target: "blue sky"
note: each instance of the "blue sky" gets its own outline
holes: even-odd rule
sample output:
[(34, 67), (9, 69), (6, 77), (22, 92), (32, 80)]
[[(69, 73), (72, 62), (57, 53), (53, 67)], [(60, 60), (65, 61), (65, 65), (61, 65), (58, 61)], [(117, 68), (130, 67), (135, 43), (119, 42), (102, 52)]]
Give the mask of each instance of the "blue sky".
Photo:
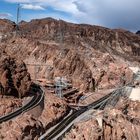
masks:
[[(34, 7), (36, 8), (30, 7), (25, 8), (23, 3), (21, 3), (20, 8), (21, 6), (20, 11), (20, 20), (24, 20), (29, 21), (32, 19), (40, 18), (51, 17), (58, 19), (63, 19), (70, 22), (76, 22), (70, 13), (62, 11), (57, 10), (50, 6), (49, 6), (46, 8)], [(2, 0), (0, 0), (0, 16), (1, 14), (0, 18), (7, 18), (11, 20), (16, 21), (17, 4), (19, 3), (15, 2), (9, 2)], [(26, 6), (28, 4), (29, 6), (32, 4), (28, 3), (24, 5)], [(36, 4), (37, 3), (33, 4), (36, 5)]]
[(24, 20), (29, 21), (32, 19), (39, 18), (52, 17), (58, 19), (62, 19), (70, 22), (79, 23), (84, 23), (98, 25), (107, 27), (112, 28), (122, 28), (133, 31), (136, 31), (140, 29), (140, 15), (139, 17), (140, 10), (139, 5), (140, 7), (140, 0), (0, 0), (0, 18), (6, 18), (10, 19), (14, 21), (16, 20), (16, 13), (17, 3), (20, 3), (21, 8), (20, 13), (20, 20)]

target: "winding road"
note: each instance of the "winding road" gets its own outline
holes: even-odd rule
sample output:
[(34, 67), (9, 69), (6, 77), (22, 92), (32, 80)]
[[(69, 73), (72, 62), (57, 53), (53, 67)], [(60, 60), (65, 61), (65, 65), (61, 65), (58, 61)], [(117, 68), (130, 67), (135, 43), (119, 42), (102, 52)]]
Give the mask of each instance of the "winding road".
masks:
[(55, 128), (50, 131), (52, 132), (46, 133), (39, 138), (39, 140), (55, 140), (62, 136), (66, 131), (67, 133), (67, 130), (71, 128), (71, 127), (74, 123), (76, 119), (77, 118), (82, 115), (84, 115), (82, 114), (90, 110), (91, 109), (97, 109), (101, 107), (103, 108), (104, 107), (100, 105), (104, 105), (105, 107), (105, 105), (108, 101), (111, 98), (109, 97), (113, 97), (116, 93), (117, 92), (115, 91), (120, 92), (121, 89), (118, 90), (116, 90), (105, 96), (94, 102), (89, 105), (78, 110), (74, 111), (73, 112), (72, 114), (65, 118), (55, 127), (53, 127)]
[[(123, 89), (132, 84), (130, 83), (123, 87), (121, 87), (113, 91), (109, 94), (90, 104), (81, 108), (78, 110), (72, 110), (70, 114), (67, 116), (60, 122), (55, 126), (48, 132), (44, 133), (39, 139), (40, 140), (56, 140), (60, 138), (70, 129), (72, 125), (76, 122), (77, 118), (79, 118), (84, 114), (90, 110), (93, 109), (104, 109), (105, 105), (109, 103), (113, 104), (111, 103), (116, 104), (122, 94)], [(29, 103), (28, 103), (22, 107), (18, 109), (14, 112), (10, 113), (7, 115), (0, 117), (0, 123), (7, 121), (14, 118), (22, 113), (34, 108), (35, 107), (43, 100), (44, 96), (44, 91), (40, 86), (40, 89), (34, 96)]]
[(40, 86), (36, 94), (34, 94), (34, 96), (31, 100), (30, 102), (29, 102), (25, 105), (19, 108), (15, 111), (8, 114), (4, 116), (1, 116), (0, 119), (0, 123), (10, 120), (16, 117), (22, 113), (26, 112), (32, 109), (38, 105), (39, 105), (42, 100), (43, 100), (44, 96), (44, 91)]
[(90, 104), (86, 106), (81, 108), (81, 109), (74, 111), (68, 116), (66, 117), (58, 124), (48, 133), (47, 132), (42, 135), (39, 139), (40, 140), (56, 140), (60, 138), (62, 139), (63, 135), (67, 132), (76, 121), (76, 119), (83, 115), (83, 114), (87, 112), (91, 109), (104, 109), (107, 104), (110, 104), (114, 106), (117, 103), (121, 96), (129, 96), (125, 94), (127, 93), (124, 93), (126, 87), (130, 87), (134, 84), (131, 84), (137, 79), (139, 75), (138, 72), (137, 72), (133, 78), (131, 82), (124, 86), (117, 89), (113, 91), (109, 94)]

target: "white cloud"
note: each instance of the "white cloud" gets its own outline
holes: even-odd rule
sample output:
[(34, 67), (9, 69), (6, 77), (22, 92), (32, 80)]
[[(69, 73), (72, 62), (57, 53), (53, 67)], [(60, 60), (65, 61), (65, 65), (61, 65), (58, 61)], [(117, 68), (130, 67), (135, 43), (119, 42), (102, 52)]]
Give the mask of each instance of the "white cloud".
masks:
[(54, 10), (61, 11), (65, 13), (69, 13), (74, 21), (85, 23), (95, 24), (103, 26), (105, 26), (113, 28), (119, 28), (119, 27), (128, 29), (132, 30), (136, 30), (139, 28), (140, 30), (140, 15), (139, 17), (140, 10), (139, 6), (140, 4), (140, 0), (5, 0), (5, 1), (17, 3), (24, 3), (22, 4), (30, 3), (30, 6), (33, 5), (39, 6), (41, 8), (50, 7), (54, 9)]
[[(39, 6), (40, 8), (47, 7), (47, 6), (51, 7), (56, 10), (69, 13), (74, 14), (84, 14), (82, 13), (77, 9), (77, 6), (74, 2), (77, 0), (4, 0), (11, 3), (17, 3), (26, 4), (27, 9), (28, 8), (31, 7), (32, 9), (33, 5), (35, 6)], [(28, 6), (27, 3), (28, 3), (29, 3)]]
[[(48, 6), (49, 6), (55, 9), (56, 10), (65, 12), (73, 14), (73, 15), (78, 14), (82, 14), (78, 9), (76, 4), (75, 3), (74, 4), (75, 0), (47, 0), (46, 2), (42, 2), (44, 3)], [(43, 1), (43, 0), (39, 0), (41, 1)], [(38, 0), (36, 0), (38, 1), (40, 1)]]
[(0, 18), (2, 19), (6, 18), (10, 18), (14, 16), (13, 15), (9, 13), (0, 13)]
[(28, 0), (4, 0), (4, 1), (12, 3), (28, 3), (32, 1)]
[(76, 4), (79, 10), (84, 12), (85, 14), (85, 16), (76, 16), (76, 19), (80, 22), (86, 23), (95, 24), (103, 26), (106, 26), (110, 28), (123, 28), (128, 29), (134, 31), (140, 29), (140, 15), (139, 17), (140, 10), (139, 6), (140, 4), (140, 0), (115, 0), (117, 1), (111, 0), (89, 0), (85, 2), (85, 0), (76, 0), (75, 4)]
[(39, 5), (27, 4), (21, 4), (21, 8), (25, 9), (38, 10), (45, 10), (45, 8), (43, 8), (43, 7)]

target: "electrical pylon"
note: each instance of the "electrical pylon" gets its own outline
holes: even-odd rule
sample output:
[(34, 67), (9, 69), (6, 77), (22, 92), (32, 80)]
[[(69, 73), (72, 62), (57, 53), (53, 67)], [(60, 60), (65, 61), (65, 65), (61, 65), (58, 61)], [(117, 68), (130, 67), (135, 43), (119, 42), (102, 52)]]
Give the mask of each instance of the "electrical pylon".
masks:
[(18, 32), (19, 28), (19, 24), (20, 12), (20, 4), (18, 2), (17, 9), (17, 13), (16, 26), (16, 34)]

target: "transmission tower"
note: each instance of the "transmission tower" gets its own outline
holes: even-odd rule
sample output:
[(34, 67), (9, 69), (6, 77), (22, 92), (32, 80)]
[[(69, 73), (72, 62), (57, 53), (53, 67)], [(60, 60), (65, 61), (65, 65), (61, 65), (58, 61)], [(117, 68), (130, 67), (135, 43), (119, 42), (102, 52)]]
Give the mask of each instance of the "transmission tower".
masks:
[(59, 42), (62, 47), (63, 41), (63, 32), (62, 27), (63, 29), (62, 24), (62, 23), (60, 19), (59, 20), (59, 32), (60, 38), (60, 42)]
[(62, 79), (63, 78), (59, 77), (55, 79), (55, 88), (56, 86), (55, 91), (56, 95), (60, 98), (64, 97), (63, 96), (62, 89), (63, 88), (62, 85), (63, 87), (62, 83)]
[(16, 26), (16, 34), (18, 32), (19, 28), (19, 24), (20, 12), (20, 4), (18, 2), (17, 9), (17, 13)]

